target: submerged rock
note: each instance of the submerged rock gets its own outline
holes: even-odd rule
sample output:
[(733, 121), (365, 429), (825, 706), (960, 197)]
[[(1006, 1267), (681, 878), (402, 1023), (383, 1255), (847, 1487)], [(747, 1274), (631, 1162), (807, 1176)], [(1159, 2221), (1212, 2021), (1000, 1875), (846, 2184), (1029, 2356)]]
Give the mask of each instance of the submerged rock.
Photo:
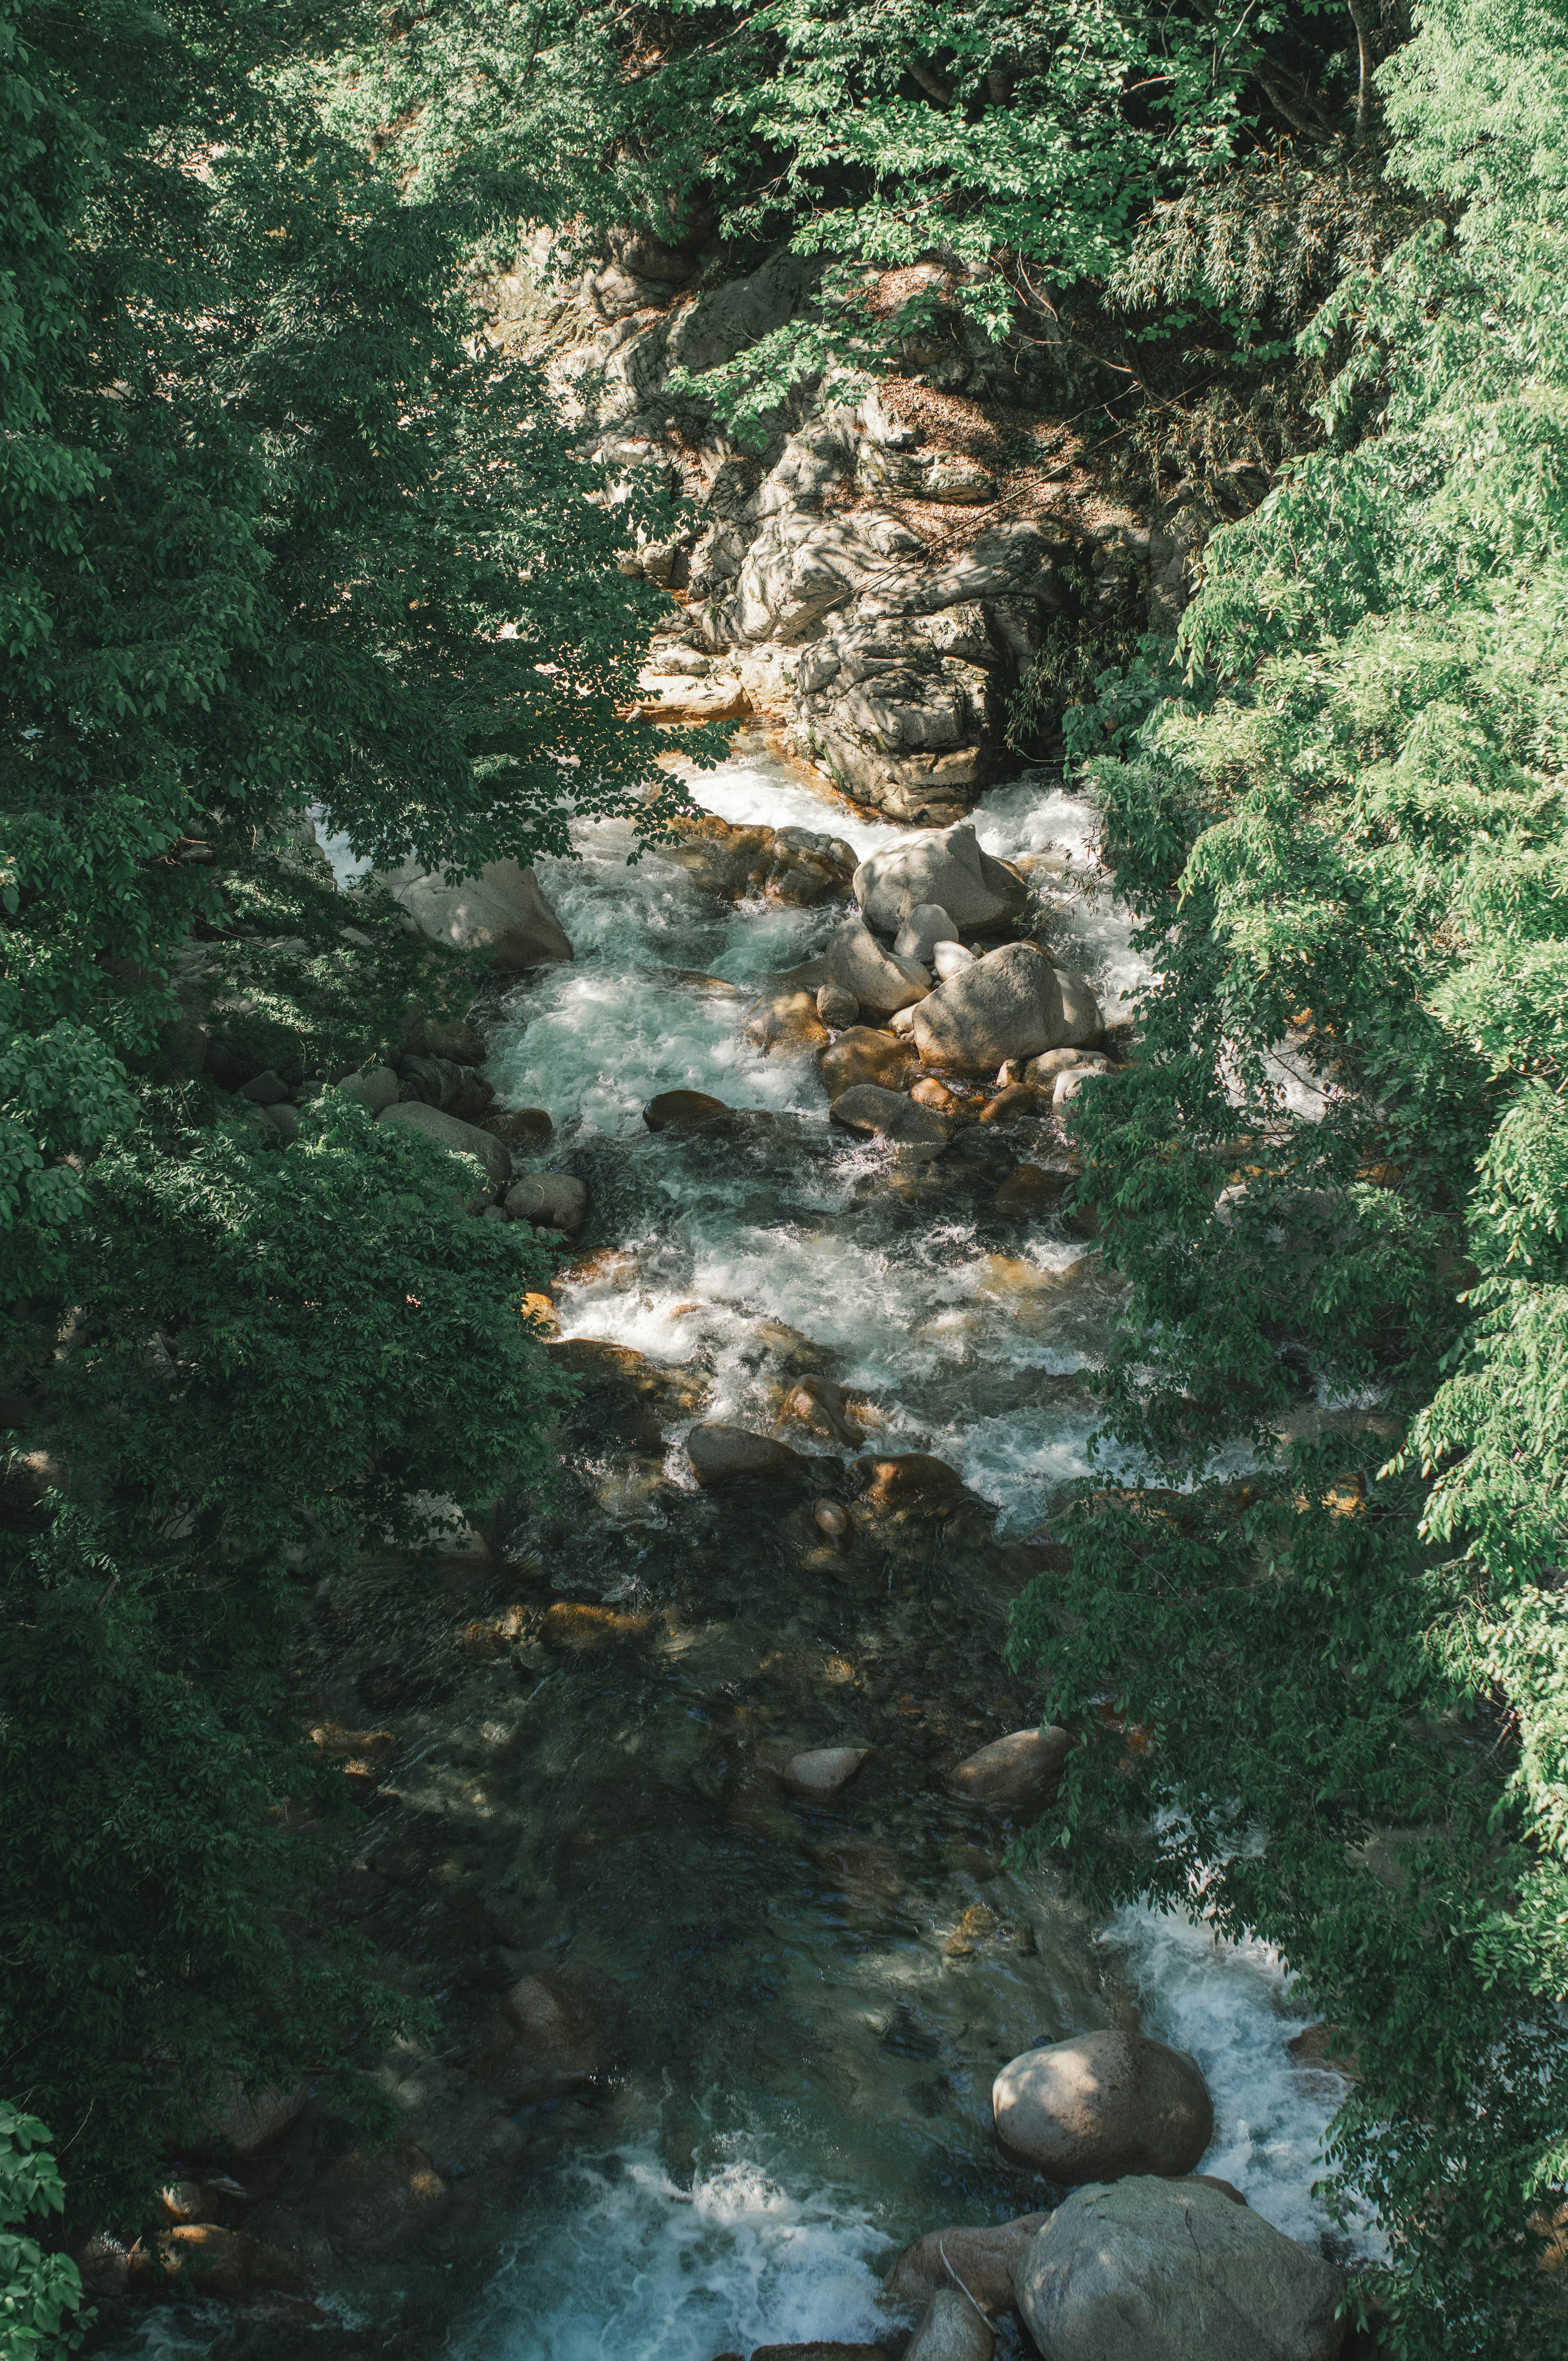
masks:
[(992, 2311), (1011, 2310), (1014, 2304), (1014, 2278), (1029, 2243), (1050, 2218), (1049, 2213), (1036, 2213), (999, 2225), (950, 2227), (927, 2234), (901, 2252), (884, 2280), (881, 2301), (891, 2307), (913, 2310), (958, 2280), (979, 2302)]
[(924, 1063), (975, 1073), (992, 1071), (1009, 1058), (1029, 1058), (1058, 1044), (1064, 1019), (1058, 975), (1046, 956), (1032, 943), (1014, 942), (1001, 947), (938, 986), (916, 1009), (911, 1030)]
[(855, 871), (852, 889), (869, 925), (893, 936), (917, 906), (937, 906), (960, 928), (987, 928), (1017, 917), (1028, 904), (1028, 889), (1011, 870), (981, 850), (972, 822), (964, 822), (867, 858)]
[(1138, 2177), (1075, 2190), (1031, 2241), (1017, 2269), (1017, 2305), (1037, 2346), (1057, 2361), (1337, 2361), (1346, 2331), (1337, 2314), (1345, 2286), (1343, 2272), (1261, 2218), (1199, 2181)]
[(792, 1757), (781, 1773), (784, 1784), (802, 1795), (819, 1799), (830, 1797), (842, 1790), (855, 1777), (870, 1752), (871, 1749), (842, 1746), (806, 1751)]
[(1190, 2056), (1139, 2034), (1102, 2029), (1025, 2052), (1003, 2068), (992, 2085), (993, 2117), (998, 2139), (1006, 2150), (1036, 2166), (1047, 2178), (1065, 2185), (1114, 2180), (1130, 2174), (1183, 2175), (1191, 2172), (1213, 2136), (1213, 2109), (1201, 2070)]
[(1016, 1730), (981, 1748), (959, 1763), (949, 1776), (954, 1789), (969, 1802), (1022, 1812), (1036, 1812), (1054, 1797), (1072, 1741), (1066, 1730), (1054, 1726)]

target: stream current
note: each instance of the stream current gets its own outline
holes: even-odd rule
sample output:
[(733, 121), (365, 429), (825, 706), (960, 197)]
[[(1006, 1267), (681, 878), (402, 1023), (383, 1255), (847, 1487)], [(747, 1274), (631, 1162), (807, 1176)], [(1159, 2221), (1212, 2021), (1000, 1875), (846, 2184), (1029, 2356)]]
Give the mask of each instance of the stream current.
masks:
[[(1266, 1950), (1217, 1946), (1201, 1924), (1130, 1910), (1096, 1931), (1059, 1894), (1047, 1872), (1013, 1872), (953, 1809), (877, 1779), (875, 1759), (836, 1808), (736, 1814), (734, 1800), (667, 1799), (643, 1824), (652, 1853), (625, 1893), (632, 1915), (652, 1896), (663, 1923), (625, 1925), (604, 1955), (652, 1983), (674, 2027), (667, 2061), (605, 2135), (543, 2143), (509, 2251), (444, 2348), (456, 2361), (699, 2361), (767, 2342), (886, 2335), (875, 2293), (897, 2246), (945, 2221), (1005, 2219), (1041, 2202), (996, 2156), (988, 2130), (991, 2076), (1023, 2047), (1130, 2016), (1199, 2059), (1216, 2103), (1216, 2139), (1201, 2169), (1231, 2179), (1277, 2226), (1314, 2243), (1326, 2224), (1310, 2194), (1323, 2127), (1343, 2092), (1336, 2076), (1296, 2066), (1285, 2045), (1306, 2023)], [(703, 1416), (771, 1433), (795, 1340), (808, 1338), (841, 1387), (867, 1397), (875, 1448), (936, 1453), (999, 1512), (998, 1532), (1028, 1536), (1063, 1480), (1087, 1473), (1092, 1408), (1074, 1379), (1099, 1353), (1114, 1301), (1091, 1251), (1037, 1220), (1001, 1235), (977, 1212), (878, 1188), (891, 1156), (832, 1131), (809, 1053), (760, 1055), (744, 1039), (744, 1000), (684, 974), (740, 985), (810, 954), (842, 912), (718, 905), (654, 852), (629, 867), (630, 829), (602, 822), (580, 829), (577, 861), (542, 863), (541, 877), (577, 950), (576, 965), (530, 978), (510, 999), (488, 1068), (503, 1104), (546, 1106), (557, 1127), (547, 1155), (589, 1179), (596, 1236), (618, 1242), (556, 1289), (562, 1335), (606, 1340), (707, 1374)], [(974, 817), (986, 851), (1034, 857), (1043, 938), (1059, 962), (1090, 975), (1108, 1009), (1139, 989), (1130, 922), (1093, 861), (1091, 808), (1039, 775), (992, 791)], [(632, 1747), (652, 1780), (697, 1762), (715, 1685), (816, 1635), (811, 1600), (751, 1602), (672, 1643)], [(878, 822), (744, 740), (729, 763), (692, 781), (699, 804), (732, 821), (803, 826), (847, 840), (862, 857), (910, 832)], [(692, 1135), (648, 1135), (641, 1112), (653, 1093), (680, 1087), (795, 1117), (789, 1151), (726, 1159)], [(571, 1680), (532, 1699), (544, 1756), (580, 1764), (593, 1691)], [(999, 1659), (1006, 1603), (954, 1593), (950, 1612)], [(892, 1577), (875, 1609), (892, 1631), (919, 1635), (932, 1595), (899, 1597)], [(838, 1728), (785, 1730), (800, 1743), (864, 1740), (850, 1691)], [(686, 1420), (668, 1425), (665, 1477), (689, 1489)], [(649, 1604), (658, 1587), (633, 1568), (604, 1596)]]
[[(459, 1962), (423, 1980), (448, 2013), (443, 2052), (386, 2073), (444, 2179), (491, 2191), (449, 2262), (393, 2255), (329, 2305), (339, 2333), (401, 2320), (390, 2349), (421, 2361), (709, 2361), (769, 2343), (893, 2336), (876, 2294), (899, 2246), (948, 2223), (1002, 2221), (1053, 2202), (1037, 2179), (1003, 2160), (990, 2133), (992, 2078), (1019, 2050), (1094, 2026), (1137, 2024), (1197, 2058), (1215, 2102), (1216, 2136), (1200, 2169), (1230, 2180), (1279, 2228), (1314, 2244), (1329, 2227), (1310, 2191), (1342, 2082), (1287, 2052), (1308, 2021), (1266, 1949), (1217, 1946), (1201, 1921), (1129, 1910), (1094, 1927), (1046, 1866), (1010, 1867), (1011, 1828), (956, 1801), (945, 1774), (964, 1754), (1037, 1713), (1037, 1696), (1004, 1664), (1007, 1618), (1060, 1483), (1089, 1472), (1094, 1410), (1080, 1379), (1102, 1349), (1116, 1299), (1092, 1252), (1047, 1215), (998, 1215), (995, 1170), (954, 1149), (924, 1169), (832, 1128), (810, 1053), (756, 1052), (743, 1030), (755, 980), (809, 955), (843, 913), (719, 903), (618, 822), (582, 825), (576, 860), (539, 864), (577, 959), (525, 978), (490, 1015), (490, 1073), (500, 1107), (546, 1107), (556, 1128), (533, 1164), (568, 1168), (589, 1183), (590, 1224), (554, 1289), (562, 1336), (631, 1349), (670, 1380), (652, 1417), (572, 1431), (564, 1495), (537, 1512), (520, 1561), (529, 1611), (624, 1620), (637, 1642), (580, 1653), (544, 1646), (420, 1687), (420, 1629), (387, 1626), (370, 1652), (345, 1639), (321, 1710), (395, 1729), (400, 1814), (371, 1824), (360, 1861), (371, 1939), (412, 1957), (434, 1888), (522, 1975), (580, 1992), (605, 2031), (592, 2070), (555, 2096), (499, 2099)], [(697, 1417), (772, 1433), (794, 1378), (828, 1376), (856, 1402), (869, 1448), (938, 1455), (989, 1508), (909, 1542), (826, 1547), (809, 1517), (696, 1493), (683, 1441)], [(974, 816), (987, 851), (1032, 860), (1039, 938), (1112, 1005), (1140, 988), (1129, 920), (1094, 862), (1091, 808), (1038, 774), (992, 791)], [(697, 801), (729, 820), (802, 825), (870, 851), (909, 832), (880, 824), (744, 738), (727, 764), (693, 780)], [(791, 1799), (776, 1771), (795, 1750), (841, 1742), (872, 1750), (858, 1778), (830, 1805)], [(730, 1136), (646, 1130), (645, 1103), (681, 1087), (777, 1118)], [(142, 2359), (214, 2352), (208, 2330), (164, 2312), (131, 2340)], [(843, 1457), (844, 1444), (788, 1429), (795, 1448)], [(1000, 2322), (999, 2356), (1022, 2355), (1020, 2331)]]

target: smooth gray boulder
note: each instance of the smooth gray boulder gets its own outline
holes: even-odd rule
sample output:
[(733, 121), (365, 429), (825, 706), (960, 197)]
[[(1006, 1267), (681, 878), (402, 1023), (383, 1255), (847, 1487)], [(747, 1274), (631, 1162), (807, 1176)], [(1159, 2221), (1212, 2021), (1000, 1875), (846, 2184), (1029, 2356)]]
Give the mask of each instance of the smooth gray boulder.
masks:
[(913, 959), (929, 967), (938, 944), (955, 945), (958, 940), (958, 928), (947, 909), (935, 903), (923, 903), (916, 906), (905, 919), (894, 939), (894, 950), (896, 955)]
[(974, 2302), (954, 2288), (940, 2290), (931, 2297), (905, 2353), (904, 2361), (993, 2361), (994, 2334)]
[(504, 1202), (505, 1211), (510, 1220), (529, 1222), (535, 1229), (549, 1228), (571, 1236), (581, 1227), (587, 1211), (587, 1191), (584, 1182), (573, 1175), (543, 1172), (522, 1177), (508, 1190)]
[(838, 1793), (856, 1776), (871, 1750), (842, 1745), (803, 1752), (791, 1758), (781, 1774), (785, 1784), (804, 1795), (823, 1800)]
[(1032, 942), (1005, 944), (938, 986), (916, 1009), (910, 1030), (924, 1063), (975, 1073), (992, 1072), (1008, 1059), (1033, 1057), (1059, 1044), (1063, 1020), (1059, 982), (1048, 960)]
[(956, 2225), (926, 2234), (903, 2250), (884, 2279), (879, 2302), (890, 2308), (911, 2309), (924, 2305), (935, 2293), (952, 2287), (955, 2276), (978, 2301), (992, 2312), (1011, 2310), (1015, 2302), (1014, 2282), (1018, 2268), (1030, 2242), (1050, 2217), (1048, 2213), (1036, 2213), (1004, 2224), (977, 2227)]
[(532, 872), (508, 859), (487, 863), (476, 875), (449, 886), (439, 872), (426, 872), (414, 860), (377, 876), (424, 934), (460, 951), (485, 951), (497, 968), (513, 972), (575, 958), (570, 942)]
[(1075, 2190), (1031, 2241), (1018, 2268), (1015, 2282), (1017, 2306), (1038, 2348), (1057, 2361), (1337, 2361), (1346, 2327), (1336, 2315), (1344, 2292), (1343, 2274), (1322, 2257), (1202, 2182), (1139, 2177)]
[(1084, 978), (1058, 969), (1057, 973), (1063, 1011), (1062, 1046), (1084, 1049), (1096, 1049), (1103, 1036), (1103, 1016), (1099, 1002)]
[(951, 1126), (942, 1118), (902, 1093), (870, 1083), (860, 1083), (850, 1088), (834, 1100), (829, 1109), (830, 1121), (847, 1129), (888, 1139), (897, 1145), (936, 1155), (952, 1137)]
[(1054, 1725), (1014, 1731), (981, 1749), (961, 1762), (950, 1774), (952, 1786), (962, 1797), (973, 1803), (1025, 1812), (1040, 1810), (1054, 1796), (1071, 1742), (1069, 1732)]
[(493, 1190), (503, 1190), (510, 1177), (511, 1160), (509, 1149), (493, 1134), (418, 1101), (404, 1101), (386, 1107), (376, 1120), (383, 1125), (417, 1131), (455, 1152), (477, 1159), (484, 1170)]
[(1213, 2108), (1200, 2069), (1190, 2056), (1140, 2034), (1109, 2029), (1086, 2033), (1025, 2052), (1003, 2068), (993, 2082), (992, 2107), (997, 2137), (1005, 2150), (1035, 2165), (1047, 2178), (1065, 2186), (1118, 2180), (1129, 2174), (1182, 2175), (1192, 2171), (1213, 2136)]
[(933, 988), (929, 969), (917, 961), (891, 953), (876, 939), (862, 918), (853, 916), (844, 921), (828, 939), (823, 953), (830, 981), (855, 997), (860, 1012), (883, 1018), (926, 997)]
[(980, 848), (972, 822), (962, 822), (871, 856), (857, 868), (853, 881), (854, 895), (869, 923), (882, 932), (894, 935), (914, 909), (922, 905), (937, 905), (960, 928), (994, 926), (1017, 916), (1027, 905), (1028, 889), (1012, 872)]

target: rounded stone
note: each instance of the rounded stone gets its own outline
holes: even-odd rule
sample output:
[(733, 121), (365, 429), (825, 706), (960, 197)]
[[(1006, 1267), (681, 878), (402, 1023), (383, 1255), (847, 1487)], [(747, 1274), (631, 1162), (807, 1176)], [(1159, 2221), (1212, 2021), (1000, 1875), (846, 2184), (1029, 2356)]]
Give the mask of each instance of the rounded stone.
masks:
[(1179, 2176), (1191, 2172), (1213, 2136), (1213, 2109), (1201, 2072), (1190, 2056), (1140, 2034), (1102, 2029), (1025, 2052), (1003, 2068), (992, 2085), (993, 2119), (998, 2138), (1005, 2150), (1035, 2166), (1049, 2179), (1069, 2187), (1135, 2175)]
[(410, 1100), (387, 1106), (377, 1118), (382, 1126), (418, 1131), (455, 1152), (475, 1159), (482, 1166), (493, 1189), (502, 1189), (510, 1175), (510, 1152), (491, 1133), (418, 1101)]
[(707, 1093), (693, 1090), (676, 1090), (657, 1094), (643, 1109), (643, 1119), (648, 1130), (656, 1134), (668, 1130), (689, 1128), (706, 1124), (730, 1112), (726, 1103)]
[(987, 1745), (962, 1761), (950, 1774), (953, 1789), (970, 1803), (1021, 1811), (1043, 1809), (1055, 1794), (1071, 1742), (1069, 1732), (1054, 1725), (1016, 1730)]
[(870, 1749), (843, 1746), (806, 1751), (793, 1757), (781, 1773), (785, 1784), (804, 1795), (821, 1799), (836, 1795), (853, 1779), (869, 1755)]
[(504, 1202), (509, 1219), (527, 1222), (536, 1228), (550, 1228), (572, 1235), (581, 1227), (587, 1210), (587, 1191), (582, 1180), (572, 1175), (548, 1172), (526, 1176), (509, 1188)]

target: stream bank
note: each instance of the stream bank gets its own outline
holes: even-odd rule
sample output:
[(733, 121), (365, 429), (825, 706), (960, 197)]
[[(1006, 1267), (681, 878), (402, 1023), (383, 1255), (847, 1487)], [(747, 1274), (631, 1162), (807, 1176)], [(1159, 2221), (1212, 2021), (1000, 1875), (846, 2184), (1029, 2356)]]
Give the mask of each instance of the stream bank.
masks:
[[(990, 2131), (991, 2078), (1022, 2049), (1087, 2029), (1140, 2026), (1196, 2056), (1215, 2100), (1216, 2136), (1201, 2168), (1232, 2181), (1277, 2225), (1314, 2244), (1326, 2229), (1310, 2197), (1317, 2140), (1343, 2083), (1288, 2050), (1305, 2028), (1266, 1954), (1219, 1953), (1200, 1929), (1135, 1913), (1094, 1929), (1044, 1868), (1008, 1866), (1016, 1824), (953, 1793), (953, 1766), (1037, 1710), (1003, 1660), (1009, 1603), (1053, 1558), (1043, 1532), (1059, 1482), (1085, 1472), (1094, 1410), (1083, 1385), (1115, 1304), (1092, 1251), (1052, 1213), (997, 1202), (1020, 1153), (1063, 1153), (989, 1126), (981, 1149), (921, 1164), (831, 1126), (811, 1054), (757, 1050), (742, 1023), (760, 980), (812, 955), (840, 909), (720, 905), (658, 853), (628, 869), (629, 829), (585, 828), (577, 864), (541, 864), (576, 960), (534, 974), (489, 1010), (489, 1072), (503, 1105), (543, 1108), (554, 1136), (520, 1162), (585, 1182), (588, 1219), (553, 1290), (559, 1352), (582, 1380), (554, 1501), (507, 1503), (489, 1551), (456, 1549), (439, 1574), (378, 1565), (315, 1601), (301, 1672), (321, 1726), (364, 1789), (365, 1823), (331, 1906), (439, 2011), (440, 2035), (378, 2065), (405, 2130), (379, 2157), (313, 2098), (232, 2173), (227, 2221), (331, 2297), (310, 2324), (312, 2352), (488, 2361), (686, 2361), (810, 2336), (899, 2342), (877, 2291), (900, 2246), (945, 2222), (999, 2222), (1052, 2202), (1050, 2186), (1001, 2157)], [(1138, 985), (1126, 922), (1092, 866), (1090, 810), (1043, 775), (995, 789), (975, 816), (987, 851), (1036, 861), (1036, 930), (1111, 1004)], [(754, 741), (695, 789), (723, 818), (842, 835), (861, 857), (905, 835), (840, 802)], [(296, 2350), (306, 2316), (278, 2289), (246, 2322), (176, 2305), (137, 2331), (137, 2350), (266, 2356)], [(702, 1489), (685, 1446), (696, 1423), (779, 1434), (800, 1457), (773, 1481)], [(652, 1134), (641, 1110), (669, 1090), (699, 1090), (772, 1121)], [(859, 1775), (834, 1799), (802, 1796), (783, 1774), (803, 1749), (867, 1749)], [(814, 1433), (787, 1411), (801, 1386), (835, 1389), (850, 1430)]]

